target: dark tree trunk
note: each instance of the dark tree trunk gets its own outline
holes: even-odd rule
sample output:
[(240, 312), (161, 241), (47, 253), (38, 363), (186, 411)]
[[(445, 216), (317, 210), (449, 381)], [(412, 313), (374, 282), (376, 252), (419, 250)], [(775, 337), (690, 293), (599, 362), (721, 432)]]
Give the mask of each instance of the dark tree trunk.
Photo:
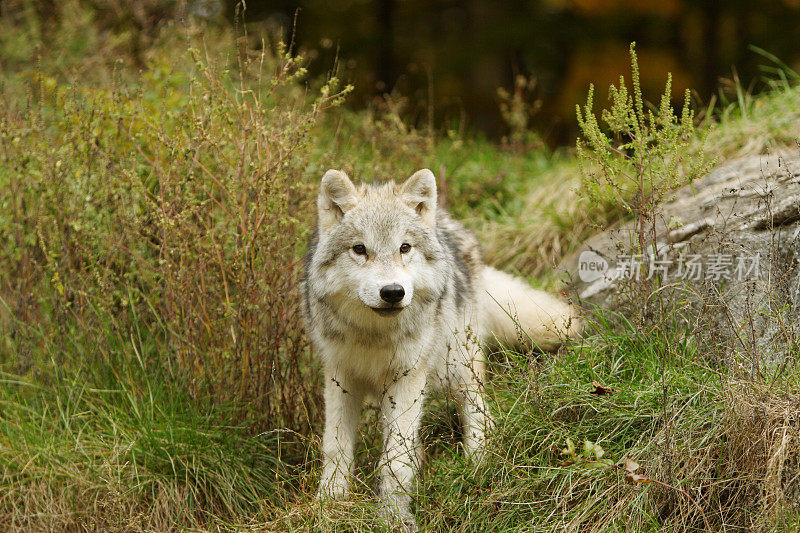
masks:
[(703, 41), (705, 50), (702, 75), (703, 93), (708, 94), (713, 92), (717, 86), (717, 78), (719, 74), (719, 36), (718, 31), (721, 12), (720, 2), (716, 0), (706, 0), (702, 3), (703, 19)]
[(395, 55), (394, 52), (394, 20), (396, 8), (396, 0), (378, 0), (378, 29), (379, 27), (377, 65), (376, 71), (378, 83), (377, 92), (382, 93), (391, 91), (397, 76)]

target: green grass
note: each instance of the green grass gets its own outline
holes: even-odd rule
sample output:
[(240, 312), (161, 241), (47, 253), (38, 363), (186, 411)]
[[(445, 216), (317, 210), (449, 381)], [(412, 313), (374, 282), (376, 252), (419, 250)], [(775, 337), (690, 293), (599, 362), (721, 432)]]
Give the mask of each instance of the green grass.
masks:
[[(291, 464), (298, 463), (298, 442), (277, 430), (255, 433), (235, 418), (233, 406), (189, 393), (184, 384), (167, 375), (158, 362), (158, 348), (148, 336), (116, 339), (119, 357), (101, 358), (92, 345), (75, 345), (70, 358), (80, 366), (64, 366), (62, 343), (42, 337), (43, 355), (51, 357), (49, 365), (38, 360), (29, 370), (0, 373), (0, 463), (0, 522), (6, 527), (25, 529), (61, 529), (67, 525), (119, 530), (159, 530), (212, 522), (222, 517), (251, 516), (279, 506), (286, 494), (282, 484), (296, 475)], [(282, 461), (282, 452), (291, 460)]]
[[(574, 193), (580, 174), (571, 150), (512, 152), (479, 137), (453, 132), (430, 135), (406, 126), (389, 107), (352, 113), (321, 93), (324, 80), (303, 81), (302, 65), (285, 55), (259, 51), (221, 28), (170, 25), (133, 58), (125, 53), (132, 34), (100, 27), (91, 8), (84, 6), (45, 31), (28, 7), (0, 24), (0, 372), (0, 529), (380, 531), (373, 490), (380, 439), (371, 410), (362, 428), (354, 499), (330, 506), (313, 501), (318, 472), (318, 437), (321, 425), (318, 369), (297, 321), (296, 266), (310, 230), (314, 185), (326, 168), (342, 168), (357, 179), (402, 179), (421, 167), (430, 167), (439, 179), (449, 209), (477, 232), (489, 263), (526, 275), (535, 284), (557, 289), (560, 280), (550, 268), (592, 232), (621, 215), (599, 209)], [(472, 465), (460, 453), (455, 409), (444, 398), (433, 399), (423, 427), (427, 454), (414, 499), (420, 525), (430, 531), (601, 531), (723, 528), (791, 530), (799, 516), (788, 495), (797, 494), (800, 430), (796, 414), (798, 371), (794, 362), (755, 382), (736, 368), (719, 368), (677, 313), (648, 326), (616, 316), (596, 316), (593, 332), (584, 342), (546, 356), (505, 350), (492, 355), (489, 394), (497, 425), (486, 464)], [(800, 126), (800, 88), (783, 81), (758, 98), (743, 93), (705, 118), (705, 152), (723, 159), (794, 146)], [(614, 464), (630, 454), (657, 483), (629, 484), (618, 467), (563, 463), (566, 439), (599, 445)], [(612, 396), (589, 395), (593, 380), (615, 388)]]
[[(474, 466), (459, 453), (454, 410), (444, 400), (434, 400), (424, 426), (427, 459), (419, 477), (416, 507), (422, 525), (432, 530), (482, 531), (491, 530), (659, 530), (671, 520), (702, 529), (701, 513), (678, 489), (706, 496), (701, 505), (712, 524), (739, 523), (747, 516), (758, 519), (761, 500), (746, 500), (765, 472), (756, 445), (750, 454), (726, 449), (732, 432), (748, 429), (725, 394), (731, 382), (708, 366), (690, 339), (639, 330), (628, 323), (612, 332), (606, 326), (584, 343), (551, 357), (504, 351), (494, 356), (489, 394), (497, 425), (486, 464)], [(0, 459), (4, 472), (0, 504), (9, 514), (5, 524), (19, 528), (94, 524), (103, 529), (165, 529), (169, 527), (253, 527), (366, 531), (380, 526), (371, 489), (380, 439), (374, 423), (364, 424), (354, 500), (326, 507), (310, 502), (316, 477), (316, 440), (277, 430), (254, 434), (245, 426), (229, 422), (230, 407), (194, 397), (144, 362), (152, 349), (138, 343), (130, 346), (143, 357), (30, 378), (4, 373), (1, 391)], [(560, 452), (569, 437), (580, 445), (586, 439), (601, 446), (615, 463), (630, 455), (640, 463), (646, 476), (670, 481), (677, 489), (626, 483), (619, 469), (581, 464), (566, 465)], [(610, 396), (591, 395), (593, 380), (616, 388)], [(718, 484), (745, 474), (746, 478), (724, 494)], [(762, 406), (781, 399), (780, 387), (773, 387)], [(734, 453), (732, 466), (723, 460)], [(668, 449), (670, 466), (663, 460)]]
[[(490, 463), (470, 478), (461, 479), (448, 491), (449, 484), (443, 474), (453, 460), (444, 458), (431, 465), (430, 477), (436, 480), (424, 491), (430, 495), (452, 494), (442, 500), (454, 503), (437, 518), (443, 522), (463, 514), (457, 494), (474, 491), (474, 511), (482, 524), (474, 530), (548, 530), (579, 529), (595, 527), (613, 529), (656, 527), (659, 521), (652, 516), (658, 512), (647, 493), (652, 487), (627, 485), (619, 470), (585, 464), (564, 465), (565, 457), (560, 454), (568, 438), (580, 445), (586, 440), (601, 446), (607, 457), (619, 463), (627, 454), (636, 457), (650, 473), (657, 469), (657, 446), (664, 423), (663, 386), (668, 387), (670, 399), (669, 413), (681, 408), (686, 416), (681, 422), (707, 416), (719, 406), (712, 401), (716, 387), (705, 370), (686, 359), (666, 363), (666, 375), (662, 382), (661, 369), (668, 352), (660, 338), (649, 339), (631, 329), (621, 333), (605, 333), (589, 339), (586, 345), (562, 352), (550, 360), (532, 361), (524, 355), (506, 353), (507, 360), (496, 364), (492, 388), (499, 429)], [(614, 387), (617, 392), (608, 396), (590, 395), (593, 380)]]
[[(629, 531), (696, 530), (734, 528), (781, 529), (784, 520), (796, 519), (792, 506), (775, 501), (767, 488), (779, 461), (770, 463), (770, 454), (777, 453), (773, 434), (778, 427), (798, 436), (797, 420), (779, 409), (796, 400), (798, 376), (795, 370), (769, 386), (741, 382), (710, 367), (691, 335), (658, 326), (647, 331), (618, 317), (599, 318), (598, 333), (551, 357), (505, 351), (494, 355), (488, 393), (497, 425), (485, 464), (474, 465), (460, 453), (455, 408), (442, 398), (432, 400), (422, 429), (426, 455), (414, 496), (421, 528), (431, 531)], [(374, 468), (381, 439), (370, 422), (364, 424), (353, 500), (321, 507), (310, 502), (308, 493), (293, 502), (283, 519), (266, 523), (269, 528), (369, 531), (381, 526), (375, 517)], [(586, 440), (604, 449), (606, 464), (580, 460), (569, 465), (563, 452), (569, 438), (581, 449)], [(620, 464), (628, 456), (642, 465), (638, 473), (660, 483), (627, 483)], [(781, 456), (786, 468), (796, 472), (798, 460), (796, 449)], [(591, 395), (595, 380), (616, 390), (612, 395)], [(606, 320), (622, 324), (612, 329)]]

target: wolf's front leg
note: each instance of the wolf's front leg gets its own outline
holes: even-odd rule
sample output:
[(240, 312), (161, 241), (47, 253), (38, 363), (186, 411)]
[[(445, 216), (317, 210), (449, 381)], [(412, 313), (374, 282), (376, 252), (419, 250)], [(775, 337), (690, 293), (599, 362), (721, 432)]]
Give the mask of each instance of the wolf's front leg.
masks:
[(346, 497), (348, 493), (348, 479), (352, 469), (356, 437), (362, 403), (362, 394), (333, 372), (326, 372), (325, 377), (326, 381), (324, 394), (325, 406), (325, 427), (322, 444), (323, 468), (318, 496), (339, 499)]
[(460, 374), (457, 378), (455, 394), (461, 405), (461, 419), (463, 430), (463, 437), (464, 447), (467, 455), (478, 463), (483, 459), (486, 449), (487, 434), (493, 426), (493, 422), (484, 395), (485, 386), (484, 381), (484, 364), (480, 358), (482, 354), (478, 353), (473, 356), (472, 361), (461, 368)]
[(460, 394), (464, 449), (468, 456), (478, 463), (484, 458), (486, 450), (487, 433), (492, 428), (492, 421), (486, 402), (480, 389), (475, 385), (463, 390)]
[(410, 510), (410, 498), (409, 493), (417, 465), (418, 434), (426, 379), (424, 371), (418, 370), (407, 375), (397, 377), (393, 383), (389, 385), (381, 401), (381, 412), (384, 431), (384, 452), (380, 472), (379, 494), (390, 518), (400, 520), (406, 531), (416, 531), (416, 522)]

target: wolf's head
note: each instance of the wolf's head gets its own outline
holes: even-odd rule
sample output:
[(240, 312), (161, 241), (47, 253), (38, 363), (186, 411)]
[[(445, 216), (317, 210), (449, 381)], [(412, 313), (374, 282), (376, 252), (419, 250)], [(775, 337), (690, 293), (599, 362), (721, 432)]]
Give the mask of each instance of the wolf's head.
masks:
[(325, 286), (315, 283), (317, 293), (322, 292), (329, 299), (355, 312), (370, 309), (374, 316), (395, 316), (414, 302), (430, 302), (445, 282), (434, 268), (444, 253), (436, 237), (437, 188), (434, 176), (429, 169), (417, 171), (400, 186), (392, 182), (375, 186), (362, 184), (357, 188), (343, 171), (327, 170), (321, 181), (317, 204), (318, 210), (318, 240), (312, 263), (317, 277)]

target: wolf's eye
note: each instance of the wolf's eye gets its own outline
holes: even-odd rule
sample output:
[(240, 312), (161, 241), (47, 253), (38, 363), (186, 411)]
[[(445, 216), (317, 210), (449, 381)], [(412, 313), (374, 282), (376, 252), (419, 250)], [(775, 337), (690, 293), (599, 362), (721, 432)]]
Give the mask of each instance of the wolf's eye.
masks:
[(355, 244), (352, 249), (358, 255), (366, 255), (366, 247), (362, 244)]
[(411, 248), (411, 245), (408, 243), (402, 243), (400, 247), (400, 252), (404, 254), (409, 252)]

